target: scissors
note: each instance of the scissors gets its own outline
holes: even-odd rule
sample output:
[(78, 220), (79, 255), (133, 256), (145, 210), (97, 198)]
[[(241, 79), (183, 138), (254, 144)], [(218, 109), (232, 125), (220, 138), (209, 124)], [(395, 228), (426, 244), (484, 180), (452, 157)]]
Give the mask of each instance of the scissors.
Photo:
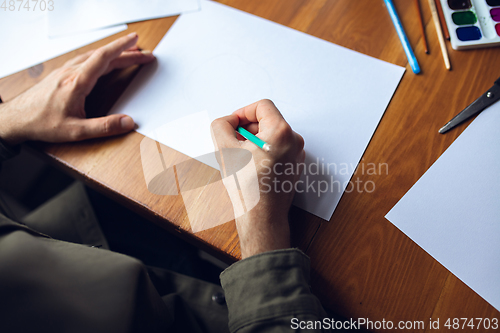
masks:
[(439, 133), (443, 134), (447, 132), (461, 123), (474, 116), (478, 114), (488, 107), (497, 102), (500, 98), (500, 78), (498, 78), (493, 86), (485, 93), (453, 118), (439, 130)]

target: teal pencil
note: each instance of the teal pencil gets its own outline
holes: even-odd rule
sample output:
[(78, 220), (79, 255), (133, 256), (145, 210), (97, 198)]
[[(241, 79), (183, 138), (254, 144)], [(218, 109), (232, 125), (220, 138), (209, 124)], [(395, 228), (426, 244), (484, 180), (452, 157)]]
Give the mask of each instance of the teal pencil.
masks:
[(270, 151), (271, 147), (269, 144), (257, 137), (247, 130), (240, 126), (238, 126), (236, 130), (237, 132), (245, 138), (253, 143), (265, 151), (268, 152)]

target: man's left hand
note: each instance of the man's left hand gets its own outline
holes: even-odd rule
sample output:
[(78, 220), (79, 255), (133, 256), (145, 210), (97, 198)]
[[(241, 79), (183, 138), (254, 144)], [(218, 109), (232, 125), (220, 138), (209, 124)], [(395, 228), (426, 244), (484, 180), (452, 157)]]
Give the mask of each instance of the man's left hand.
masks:
[(151, 62), (155, 58), (150, 51), (140, 51), (136, 45), (138, 38), (137, 33), (131, 33), (112, 42), (96, 50), (80, 55), (65, 63), (62, 67), (55, 70), (40, 82), (11, 101), (0, 105), (0, 138), (12, 145), (18, 144), (28, 140), (34, 140), (50, 142), (57, 142), (78, 141), (92, 138), (122, 134), (131, 131), (135, 125), (133, 120), (128, 115), (114, 114), (99, 118), (87, 119), (84, 107), (85, 99), (94, 87), (99, 77), (106, 74), (115, 69)]

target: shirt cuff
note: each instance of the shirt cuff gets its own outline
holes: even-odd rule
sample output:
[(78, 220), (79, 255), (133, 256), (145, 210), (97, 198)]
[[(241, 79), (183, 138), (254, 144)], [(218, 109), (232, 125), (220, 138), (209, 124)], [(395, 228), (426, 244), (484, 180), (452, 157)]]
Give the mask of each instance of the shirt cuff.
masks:
[(232, 265), (221, 274), (221, 283), (224, 290), (229, 312), (229, 327), (232, 332), (257, 322), (264, 322), (283, 321), (287, 318), (304, 316), (320, 318), (325, 315), (324, 311), (318, 299), (311, 293), (309, 285), (310, 263), (309, 258), (301, 251), (297, 249), (286, 249), (263, 253), (247, 258)]

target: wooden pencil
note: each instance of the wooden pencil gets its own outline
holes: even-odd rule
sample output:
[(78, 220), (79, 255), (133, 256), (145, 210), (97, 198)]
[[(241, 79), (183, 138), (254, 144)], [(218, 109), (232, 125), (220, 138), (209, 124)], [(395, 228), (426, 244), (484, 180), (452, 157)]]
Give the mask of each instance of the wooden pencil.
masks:
[(437, 34), (441, 49), (442, 54), (446, 69), (450, 70), (451, 66), (445, 42), (441, 28), (437, 11), (435, 0), (429, 0), (429, 5), (431, 10), (432, 16), (436, 29)]
[(414, 0), (418, 15), (421, 32), (424, 45), (424, 50), (426, 54), (429, 54), (428, 46), (425, 31), (422, 16), (419, 0)]
[(440, 21), (444, 36), (447, 40), (450, 40), (449, 32), (447, 27), (443, 11), (440, 0), (438, 0), (436, 4), (439, 17)]

